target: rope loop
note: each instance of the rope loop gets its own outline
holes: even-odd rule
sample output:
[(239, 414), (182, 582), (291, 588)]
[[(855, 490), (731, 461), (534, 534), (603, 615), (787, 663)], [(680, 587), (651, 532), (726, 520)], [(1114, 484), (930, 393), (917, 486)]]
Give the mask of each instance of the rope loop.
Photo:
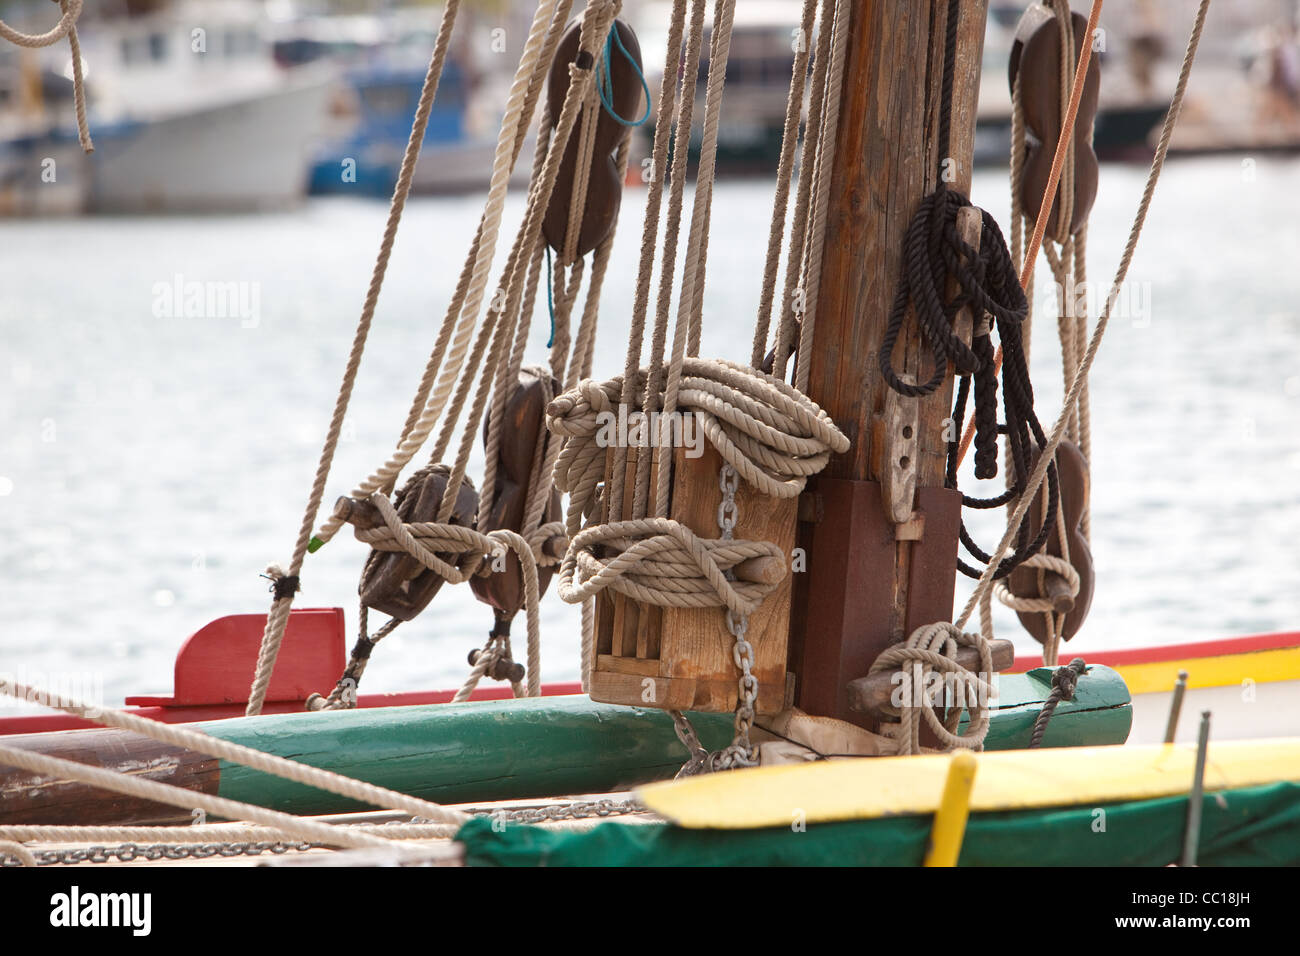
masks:
[[(1049, 553), (1043, 552), (1030, 557), (1021, 563), (1023, 567), (1056, 573), (1064, 577), (1069, 589), (1069, 596), (1073, 598), (1078, 596), (1082, 582), (1077, 571), (1070, 562)], [(994, 588), (994, 594), (1003, 605), (1018, 612), (1039, 613), (1056, 613), (1056, 607), (1052, 599), (1041, 597), (1017, 596), (1001, 580)]]
[(42, 34), (26, 34), (16, 30), (0, 19), (0, 38), (22, 48), (33, 49), (47, 47), (66, 37), (70, 48), (75, 111), (80, 145), (85, 153), (92, 153), (94, 149), (87, 123), (83, 68), (76, 24), (82, 12), (84, 0), (58, 0), (62, 16), (52, 29)]
[(751, 615), (778, 584), (730, 580), (726, 573), (752, 558), (773, 558), (785, 565), (785, 555), (777, 545), (768, 542), (701, 538), (683, 524), (669, 518), (643, 518), (592, 526), (574, 536), (559, 572), (559, 594), (566, 603), (578, 603), (608, 588), (642, 603), (666, 607), (693, 608), (724, 607), (738, 615)]
[[(823, 469), (831, 454), (847, 452), (850, 442), (821, 408), (788, 383), (750, 367), (724, 360), (687, 357), (681, 363), (682, 375), (677, 400), (677, 412), (693, 412), (699, 430), (749, 485), (763, 494), (783, 499), (797, 496), (804, 488), (807, 477)], [(602, 383), (587, 380), (557, 397), (547, 409), (547, 427), (565, 441), (556, 462), (555, 487), (570, 494), (569, 533), (572, 538), (584, 517), (593, 513), (604, 474), (607, 447), (605, 428), (643, 413), (641, 403), (634, 401), (624, 410), (617, 405), (623, 394), (643, 395), (646, 370), (637, 370), (627, 390), (622, 376)], [(659, 408), (663, 393), (662, 386), (653, 403)]]
[[(989, 725), (989, 700), (997, 695), (992, 681), (993, 668), (990, 644), (981, 634), (963, 632), (950, 622), (937, 622), (916, 629), (905, 642), (891, 646), (878, 656), (869, 673), (891, 670), (900, 671), (898, 696), (900, 722), (890, 729), (900, 755), (921, 754), (919, 714), (945, 750), (959, 749), (982, 750)], [(955, 702), (941, 720), (925, 695), (931, 677), (935, 672), (945, 675), (944, 694), (951, 692)], [(954, 659), (960, 646), (976, 647), (980, 655), (980, 671), (976, 673), (966, 669)], [(969, 711), (970, 721), (962, 733), (956, 733), (963, 711)]]

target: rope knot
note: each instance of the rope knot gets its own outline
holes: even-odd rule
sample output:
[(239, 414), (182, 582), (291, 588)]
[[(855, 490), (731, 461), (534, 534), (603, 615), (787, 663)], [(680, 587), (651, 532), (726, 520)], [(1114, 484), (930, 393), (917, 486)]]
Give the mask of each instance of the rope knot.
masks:
[[(751, 615), (785, 575), (785, 555), (776, 544), (732, 539), (703, 539), (674, 519), (648, 517), (586, 528), (573, 539), (560, 570), (559, 594), (567, 603), (578, 603), (607, 588), (645, 604), (693, 608), (724, 607), (738, 615)], [(760, 558), (762, 573), (749, 575), (761, 580), (743, 580), (747, 562)], [(737, 580), (728, 580), (728, 572), (736, 574)], [(779, 567), (779, 575), (769, 573)]]
[[(869, 673), (898, 669), (900, 675), (896, 697), (900, 722), (885, 730), (897, 741), (897, 754), (918, 754), (922, 752), (918, 714), (946, 749), (982, 750), (989, 723), (988, 701), (996, 695), (990, 645), (981, 634), (963, 632), (950, 622), (937, 622), (916, 629), (904, 642), (887, 648), (872, 665)], [(936, 672), (946, 675), (943, 697), (952, 699), (942, 721), (925, 695), (930, 676)], [(954, 660), (958, 649), (962, 645), (978, 648), (980, 656), (980, 672), (972, 672)], [(964, 732), (956, 733), (963, 711), (969, 712), (969, 722)]]
[(1073, 700), (1079, 678), (1089, 670), (1083, 658), (1074, 658), (1069, 664), (1058, 668), (1052, 675), (1052, 686), (1055, 691), (1059, 691), (1060, 699), (1067, 701)]
[(262, 576), (269, 579), (271, 583), (269, 589), (274, 596), (274, 600), (278, 601), (291, 598), (300, 591), (300, 577), (296, 575), (287, 575), (278, 565), (270, 565)]

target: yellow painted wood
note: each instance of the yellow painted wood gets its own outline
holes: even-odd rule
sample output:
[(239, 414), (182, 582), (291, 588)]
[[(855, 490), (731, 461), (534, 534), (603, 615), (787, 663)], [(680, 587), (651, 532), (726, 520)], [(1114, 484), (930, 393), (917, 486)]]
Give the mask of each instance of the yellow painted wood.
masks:
[(1261, 683), (1300, 679), (1300, 646), (1222, 656), (1121, 665), (1115, 665), (1113, 669), (1121, 675), (1132, 695), (1171, 691), (1180, 669), (1188, 672), (1188, 687), (1192, 689), (1236, 685), (1247, 679)]
[(978, 764), (970, 751), (959, 751), (951, 757), (939, 808), (935, 815), (929, 846), (923, 865), (927, 867), (955, 867), (959, 857), (970, 809), (970, 799)]
[[(944, 755), (835, 760), (707, 775), (644, 787), (637, 795), (649, 809), (687, 828), (742, 829), (787, 825), (795, 812), (811, 823), (904, 814), (932, 814), (938, 809), (951, 758)], [(1189, 745), (1087, 747), (973, 754), (979, 768), (969, 806), (975, 812), (1096, 804), (1171, 796), (1187, 792), (1193, 776), (1196, 747)], [(1265, 740), (1211, 742), (1205, 780), (1206, 792), (1283, 781), (1300, 781), (1300, 737)]]

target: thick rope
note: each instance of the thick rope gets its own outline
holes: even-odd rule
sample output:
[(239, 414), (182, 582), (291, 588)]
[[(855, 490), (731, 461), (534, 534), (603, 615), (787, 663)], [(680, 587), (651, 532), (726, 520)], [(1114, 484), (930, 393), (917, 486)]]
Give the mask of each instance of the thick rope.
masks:
[[(958, 749), (982, 750), (989, 723), (989, 701), (995, 694), (989, 680), (993, 672), (990, 644), (981, 634), (962, 633), (959, 627), (942, 621), (916, 629), (904, 643), (888, 647), (873, 663), (869, 673), (897, 670), (901, 676), (898, 692), (902, 703), (899, 723), (886, 726), (886, 734), (894, 738), (897, 755), (923, 753), (920, 741), (921, 719), (930, 728), (945, 750)], [(943, 691), (953, 693), (955, 700), (942, 721), (924, 695), (934, 672), (944, 675)], [(955, 658), (958, 648), (963, 645), (977, 648), (980, 655), (980, 671), (972, 672), (958, 664)], [(964, 732), (956, 733), (963, 709), (970, 712), (970, 720)]]
[(397, 809), (438, 822), (452, 823), (463, 822), (466, 818), (462, 813), (427, 801), (220, 739), (182, 726), (166, 724), (111, 708), (99, 707), (92, 708), (75, 700), (20, 684), (7, 684), (0, 687), (6, 693), (19, 699), (40, 700), (44, 705), (111, 727), (143, 735), (155, 740), (246, 766), (256, 770), (386, 809)]
[[(687, 358), (681, 361), (682, 376), (678, 398), (679, 412), (693, 412), (698, 428), (740, 476), (761, 493), (781, 498), (795, 497), (803, 490), (807, 477), (823, 469), (831, 453), (847, 452), (848, 440), (821, 408), (785, 382), (742, 365), (722, 360)], [(625, 391), (623, 378), (602, 383), (587, 381), (559, 396), (547, 409), (547, 428), (565, 439), (556, 464), (556, 487), (570, 495), (567, 527), (571, 536), (576, 532), (583, 516), (594, 513), (596, 487), (603, 478), (605, 447), (602, 432), (618, 412), (617, 399)]]
[(43, 34), (24, 34), (0, 20), (0, 38), (23, 48), (34, 49), (49, 46), (66, 36), (70, 47), (75, 112), (80, 147), (88, 154), (94, 151), (87, 121), (83, 66), (76, 26), (83, 9), (83, 0), (59, 0), (61, 16), (55, 27)]
[(179, 807), (186, 810), (199, 809), (210, 815), (236, 820), (247, 820), (273, 828), (298, 840), (345, 848), (391, 847), (393, 842), (368, 833), (342, 829), (254, 805), (181, 788), (145, 778), (0, 745), (0, 763), (20, 768), (47, 777), (78, 782), (147, 800)]
[(246, 711), (247, 716), (261, 712), (290, 613), (294, 595), (299, 589), (299, 572), (311, 543), (311, 530), (319, 510), (382, 286), (445, 62), (460, 0), (447, 0), (395, 188), (385, 228), (349, 356), (287, 573), (271, 573), (275, 595), (264, 632)]
[(730, 580), (725, 573), (750, 558), (772, 558), (784, 565), (785, 555), (780, 547), (768, 542), (700, 538), (683, 524), (667, 518), (642, 518), (596, 525), (581, 531), (573, 540), (559, 573), (559, 594), (567, 603), (578, 603), (608, 588), (644, 604), (684, 608), (724, 607), (738, 615), (752, 614), (778, 583), (758, 583)]
[[(1201, 0), (1183, 61), (1174, 95), (1164, 123), (1142, 196), (1114, 279), (1084, 355), (1074, 374), (1059, 417), (1017, 503), (1005, 534), (995, 553), (999, 559), (1006, 554), (1025, 515), (1035, 499), (1066, 430), (1069, 419), (1069, 409), (1081, 393), (1109, 323), (1113, 308), (1129, 270), (1169, 148), (1169, 144), (1180, 113), (1211, 0)], [(997, 562), (992, 562), (988, 566), (956, 622), (956, 627), (963, 627), (984, 595), (990, 588)]]

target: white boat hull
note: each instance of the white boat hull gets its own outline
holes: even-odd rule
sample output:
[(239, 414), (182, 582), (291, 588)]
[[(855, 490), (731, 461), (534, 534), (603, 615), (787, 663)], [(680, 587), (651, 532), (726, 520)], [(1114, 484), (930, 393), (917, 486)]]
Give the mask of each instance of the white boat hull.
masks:
[(102, 136), (89, 163), (91, 172), (90, 207), (97, 212), (220, 212), (280, 208), (298, 203), (306, 193), (311, 148), (324, 130), (330, 83), (315, 82), (290, 86), (252, 98), (127, 127), (119, 134)]
[[(1244, 685), (1197, 688), (1185, 691), (1175, 738), (1178, 743), (1196, 743), (1202, 711), (1211, 711), (1210, 732), (1212, 740), (1238, 740), (1286, 737), (1300, 737), (1300, 679)], [(1133, 722), (1128, 744), (1163, 743), (1173, 697), (1172, 692), (1137, 694), (1133, 696)]]

